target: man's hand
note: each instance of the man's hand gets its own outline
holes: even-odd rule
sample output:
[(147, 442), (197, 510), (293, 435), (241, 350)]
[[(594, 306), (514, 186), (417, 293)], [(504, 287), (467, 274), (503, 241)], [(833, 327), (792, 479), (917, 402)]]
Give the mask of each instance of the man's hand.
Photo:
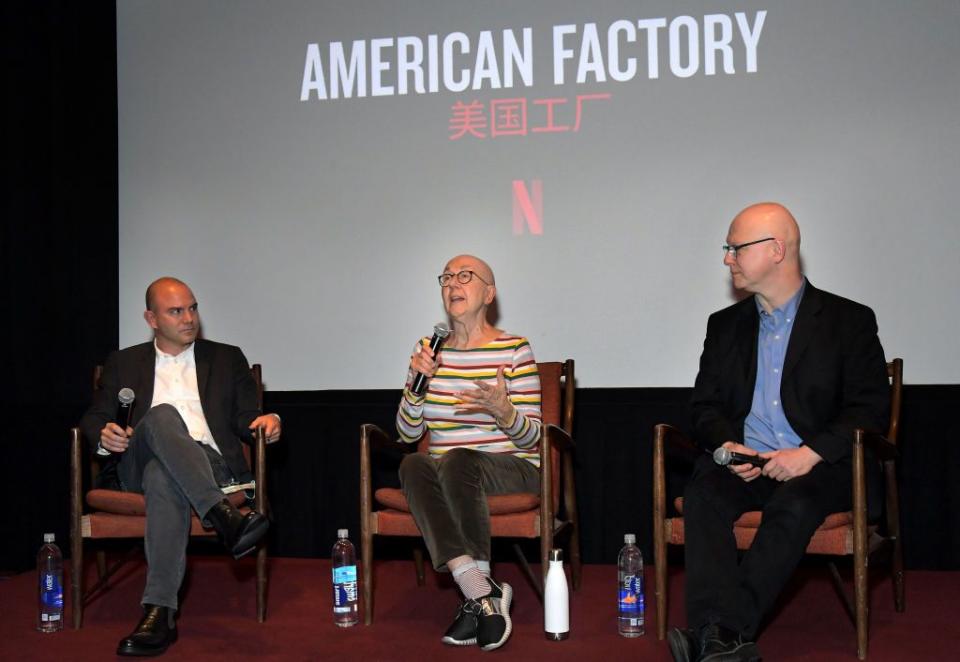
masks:
[(496, 385), (492, 386), (484, 382), (477, 382), (477, 388), (469, 391), (463, 391), (457, 394), (461, 402), (456, 408), (457, 413), (467, 413), (484, 412), (493, 415), (499, 424), (510, 425), (514, 419), (514, 408), (508, 397), (504, 373), (504, 366), (498, 367)]
[(100, 436), (100, 445), (105, 449), (113, 453), (122, 453), (126, 451), (129, 445), (129, 439), (133, 433), (133, 429), (128, 426), (125, 431), (117, 424), (113, 422), (108, 422), (101, 431)]
[(806, 445), (796, 448), (784, 449), (762, 453), (761, 456), (769, 460), (762, 470), (762, 474), (775, 480), (783, 482), (806, 474), (817, 464), (822, 461), (822, 457)]
[[(740, 464), (731, 463), (726, 466), (731, 472), (738, 476), (746, 482), (754, 480), (761, 475), (761, 468), (746, 463)], [(760, 454), (755, 450), (744, 445), (732, 441), (728, 441), (722, 444), (722, 447), (739, 454), (756, 456)]]
[(261, 426), (263, 426), (266, 443), (273, 443), (279, 440), (281, 433), (281, 422), (279, 416), (271, 413), (262, 415), (253, 420), (249, 426), (249, 429), (253, 430)]

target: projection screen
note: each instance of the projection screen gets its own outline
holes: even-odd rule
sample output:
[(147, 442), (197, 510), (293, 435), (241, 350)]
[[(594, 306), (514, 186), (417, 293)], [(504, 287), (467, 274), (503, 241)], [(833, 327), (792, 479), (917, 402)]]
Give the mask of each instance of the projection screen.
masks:
[(955, 290), (960, 281), (955, 190), (960, 179), (960, 10), (955, 2), (848, 1), (684, 2), (459, 1), (272, 1), (123, 0), (117, 3), (119, 134), (119, 311), (121, 347), (150, 338), (142, 315), (144, 287), (158, 275), (176, 275), (190, 284), (199, 299), (206, 337), (243, 346), (249, 360), (262, 363), (270, 390), (400, 388), (413, 342), (444, 317), (436, 277), (450, 256), (466, 252), (486, 258), (498, 276), (498, 326), (528, 336), (540, 361), (575, 357), (581, 387), (689, 386), (694, 380), (708, 314), (735, 301), (720, 250), (732, 215), (751, 202), (774, 200), (787, 204), (801, 224), (804, 271), (815, 285), (874, 307), (887, 357), (904, 356), (911, 383), (960, 383)]

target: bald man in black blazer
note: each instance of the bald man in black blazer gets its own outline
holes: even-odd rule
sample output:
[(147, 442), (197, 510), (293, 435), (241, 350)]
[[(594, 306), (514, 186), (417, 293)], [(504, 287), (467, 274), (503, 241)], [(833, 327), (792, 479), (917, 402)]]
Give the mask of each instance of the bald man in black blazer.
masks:
[[(731, 223), (724, 260), (736, 288), (754, 295), (710, 316), (692, 399), (692, 416), (696, 441), (708, 451), (721, 446), (734, 452), (766, 458), (764, 467), (736, 463), (722, 468), (706, 455), (698, 461), (684, 498), (687, 628), (670, 631), (669, 642), (675, 660), (712, 662), (761, 659), (754, 640), (760, 623), (799, 561), (813, 533), (829, 513), (850, 509), (852, 500), (852, 445), (854, 428), (884, 429), (888, 417), (889, 385), (874, 314), (868, 307), (815, 288), (800, 272), (799, 256), (800, 232), (792, 215), (780, 204), (762, 203), (743, 210)], [(748, 510), (763, 510), (763, 519), (752, 546), (739, 561), (732, 527), (737, 518)]]
[[(185, 550), (189, 537), (191, 511), (200, 514), (205, 525), (213, 528), (229, 551), (238, 558), (252, 551), (268, 529), (268, 520), (254, 511), (243, 515), (225, 499), (220, 486), (253, 480), (240, 443), (252, 441), (252, 430), (262, 427), (269, 443), (278, 440), (281, 430), (278, 416), (259, 412), (256, 385), (241, 349), (197, 338), (200, 327), (197, 301), (187, 285), (173, 278), (160, 278), (147, 289), (145, 319), (154, 331), (154, 341), (112, 353), (105, 363), (100, 388), (79, 426), (96, 453), (109, 456), (107, 475), (113, 475), (119, 489), (145, 494), (147, 520), (145, 542), (148, 570), (142, 602), (145, 614), (132, 633), (118, 644), (117, 654), (128, 656), (159, 655), (178, 638), (174, 617), (178, 607), (178, 593), (186, 567)], [(118, 391), (130, 387), (137, 395), (128, 428), (117, 425)]]

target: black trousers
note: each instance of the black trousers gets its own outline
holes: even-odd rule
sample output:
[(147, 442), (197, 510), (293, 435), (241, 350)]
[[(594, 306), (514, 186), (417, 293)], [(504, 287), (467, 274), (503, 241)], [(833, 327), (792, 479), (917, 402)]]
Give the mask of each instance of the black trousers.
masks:
[[(831, 512), (850, 510), (852, 501), (851, 466), (849, 460), (835, 464), (819, 463), (808, 474), (781, 483), (762, 476), (747, 483), (705, 455), (699, 459), (684, 496), (687, 619), (690, 627), (697, 628), (709, 623), (715, 623), (742, 633), (751, 640), (755, 637), (761, 618), (769, 609), (799, 562), (815, 530)], [(762, 523), (751, 547), (739, 559), (732, 526), (740, 515), (750, 510), (762, 510)]]

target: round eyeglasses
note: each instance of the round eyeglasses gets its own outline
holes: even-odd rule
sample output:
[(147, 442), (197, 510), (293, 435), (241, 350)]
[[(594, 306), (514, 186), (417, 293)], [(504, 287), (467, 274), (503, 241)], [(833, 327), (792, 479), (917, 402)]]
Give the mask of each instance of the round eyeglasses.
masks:
[(462, 270), (456, 273), (446, 272), (438, 276), (438, 280), (441, 287), (445, 287), (449, 285), (454, 278), (460, 284), (467, 284), (475, 277), (485, 284), (489, 285), (490, 284), (475, 272), (471, 270)]

